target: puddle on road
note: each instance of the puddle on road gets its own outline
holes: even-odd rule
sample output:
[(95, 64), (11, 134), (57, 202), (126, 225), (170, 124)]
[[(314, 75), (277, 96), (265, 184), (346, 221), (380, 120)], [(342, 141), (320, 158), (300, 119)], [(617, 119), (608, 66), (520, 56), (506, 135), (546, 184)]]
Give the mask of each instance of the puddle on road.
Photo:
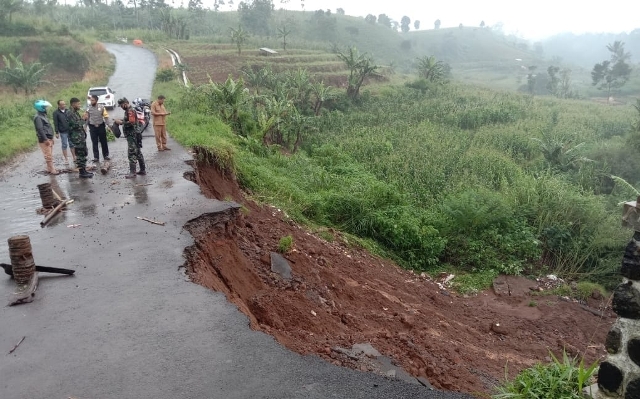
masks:
[[(50, 182), (54, 190), (64, 198), (74, 198), (74, 203), (67, 210), (53, 219), (44, 229), (60, 226), (76, 224), (86, 225), (89, 218), (98, 217), (101, 200), (93, 190), (98, 181), (88, 181), (63, 174), (55, 177), (27, 174), (20, 178), (14, 177), (9, 179), (11, 186), (5, 179), (2, 183), (3, 193), (0, 208), (0, 234), (4, 239), (19, 234), (29, 235), (42, 230), (40, 223), (45, 216), (36, 214), (36, 210), (42, 206), (37, 187), (39, 183)], [(116, 69), (108, 83), (111, 88), (117, 91), (116, 97), (126, 97), (131, 100), (137, 97), (150, 98), (156, 67), (155, 55), (150, 51), (132, 46), (115, 44), (105, 44), (106, 49), (116, 57)], [(134, 202), (146, 205), (149, 201), (146, 187), (134, 187), (133, 193), (127, 193), (123, 203)], [(6, 244), (0, 243), (0, 259), (8, 258), (8, 249)], [(111, 118), (121, 117), (123, 111), (117, 108), (109, 112)], [(119, 205), (109, 210), (115, 212)], [(32, 158), (41, 162), (41, 158), (37, 157)], [(91, 143), (89, 139), (87, 143), (91, 149)]]
[(3, 190), (2, 212), (0, 212), (0, 226), (3, 226), (3, 231), (7, 237), (18, 234), (26, 234), (40, 229), (39, 223), (42, 217), (36, 213), (36, 209), (42, 206), (36, 185), (34, 183), (33, 188), (22, 186), (9, 190)]

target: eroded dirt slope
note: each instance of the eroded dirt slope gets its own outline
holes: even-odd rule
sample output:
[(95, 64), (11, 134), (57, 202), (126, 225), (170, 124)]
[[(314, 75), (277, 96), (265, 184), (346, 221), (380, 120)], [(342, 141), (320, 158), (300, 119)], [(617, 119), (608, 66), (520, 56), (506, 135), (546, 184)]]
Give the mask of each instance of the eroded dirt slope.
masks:
[[(247, 209), (231, 210), (224, 214), (207, 214), (191, 221), (184, 227), (196, 237), (196, 244), (185, 251), (187, 272), (194, 282), (222, 292), (248, 316), (252, 327), (272, 335), (283, 345), (302, 354), (315, 354), (333, 363), (368, 371), (367, 367), (331, 349), (367, 342), (413, 375), (425, 377), (437, 388), (466, 392), (480, 397), (489, 393), (504, 376), (506, 363), (511, 376), (533, 363), (550, 361), (549, 350), (559, 355), (564, 347), (571, 354), (584, 354), (590, 363), (605, 354), (603, 343), (607, 332), (614, 320), (612, 313), (606, 311), (598, 316), (599, 312), (557, 297), (536, 297), (536, 306), (532, 306), (530, 296), (498, 296), (491, 291), (471, 297), (464, 297), (442, 289), (438, 284), (358, 248), (351, 247), (334, 232), (335, 240), (329, 242), (292, 223), (278, 209), (258, 205), (246, 199), (232, 176), (226, 175), (213, 165), (199, 164), (190, 178), (199, 184), (205, 195), (221, 200), (232, 198)], [(270, 253), (277, 251), (280, 237), (293, 236), (294, 248), (285, 255), (292, 269), (292, 279), (288, 280), (271, 271)], [(592, 306), (604, 308), (607, 298), (592, 301)]]

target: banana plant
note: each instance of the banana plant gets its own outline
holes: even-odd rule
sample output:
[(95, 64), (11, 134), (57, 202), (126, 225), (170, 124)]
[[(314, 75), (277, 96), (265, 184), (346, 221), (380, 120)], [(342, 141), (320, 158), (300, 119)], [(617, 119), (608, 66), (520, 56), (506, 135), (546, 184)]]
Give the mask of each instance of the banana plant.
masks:
[(47, 71), (49, 65), (38, 62), (28, 63), (24, 63), (21, 58), (21, 55), (17, 56), (9, 53), (9, 57), (3, 55), (3, 59), (5, 67), (0, 71), (0, 81), (9, 86), (17, 93), (20, 90), (24, 90), (25, 96), (35, 93), (36, 89), (40, 86), (49, 82), (43, 79)]
[(219, 104), (221, 117), (227, 122), (234, 124), (238, 122), (239, 112), (241, 108), (247, 101), (249, 91), (244, 86), (244, 81), (241, 77), (237, 80), (233, 80), (231, 74), (224, 83), (218, 84), (214, 84), (210, 93), (212, 102), (214, 106)]
[(325, 101), (333, 97), (331, 90), (331, 86), (326, 86), (323, 81), (314, 83), (311, 87), (313, 92), (315, 96), (314, 111), (314, 116), (319, 116), (322, 107)]

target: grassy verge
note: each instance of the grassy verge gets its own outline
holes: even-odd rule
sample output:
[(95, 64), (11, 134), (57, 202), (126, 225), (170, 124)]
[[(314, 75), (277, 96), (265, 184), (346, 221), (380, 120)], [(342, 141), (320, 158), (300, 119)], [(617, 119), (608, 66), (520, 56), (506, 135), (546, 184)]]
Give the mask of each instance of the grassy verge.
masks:
[(114, 69), (114, 63), (110, 54), (106, 52), (102, 46), (94, 43), (91, 47), (92, 54), (90, 68), (85, 72), (83, 80), (61, 88), (51, 85), (42, 86), (37, 94), (28, 96), (11, 94), (3, 94), (0, 100), (0, 140), (3, 144), (0, 148), (0, 165), (6, 163), (18, 154), (32, 149), (37, 142), (32, 119), (34, 114), (33, 103), (36, 99), (47, 99), (54, 107), (58, 99), (64, 99), (68, 102), (71, 97), (85, 98), (89, 87), (105, 83)]

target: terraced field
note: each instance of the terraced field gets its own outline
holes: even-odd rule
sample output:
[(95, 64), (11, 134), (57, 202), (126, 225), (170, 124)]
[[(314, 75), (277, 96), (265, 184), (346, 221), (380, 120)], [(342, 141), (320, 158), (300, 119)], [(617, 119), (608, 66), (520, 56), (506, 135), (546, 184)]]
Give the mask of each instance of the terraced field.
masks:
[(269, 56), (261, 55), (258, 49), (252, 48), (245, 49), (239, 54), (234, 46), (226, 44), (180, 43), (173, 48), (179, 53), (188, 69), (187, 73), (190, 81), (195, 84), (207, 83), (210, 79), (216, 82), (222, 82), (230, 75), (238, 78), (242, 67), (250, 66), (254, 69), (269, 65), (276, 72), (292, 69), (303, 68), (309, 71), (314, 78), (334, 87), (346, 87), (348, 72), (343, 62), (339, 61), (337, 55), (318, 50), (293, 49), (285, 51), (279, 51), (278, 54)]

